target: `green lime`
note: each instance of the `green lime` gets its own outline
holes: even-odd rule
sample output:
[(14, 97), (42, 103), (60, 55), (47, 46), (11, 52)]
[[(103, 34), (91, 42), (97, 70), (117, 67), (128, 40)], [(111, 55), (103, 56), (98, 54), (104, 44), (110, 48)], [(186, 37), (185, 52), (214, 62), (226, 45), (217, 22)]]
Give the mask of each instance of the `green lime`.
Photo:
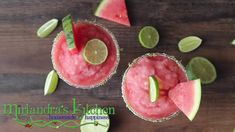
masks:
[(159, 96), (159, 86), (158, 81), (155, 76), (154, 77), (153, 75), (149, 77), (149, 85), (150, 91), (149, 89), (150, 94), (149, 92), (150, 96), (150, 101), (152, 102), (156, 102)]
[(44, 95), (48, 95), (51, 94), (56, 90), (58, 82), (58, 73), (57, 75), (56, 71), (52, 70), (47, 76), (45, 83), (44, 90)]
[(235, 39), (230, 43), (233, 45), (235, 45)]
[(75, 37), (74, 33), (73, 24), (72, 16), (70, 15), (68, 15), (64, 17), (62, 21), (63, 29), (64, 32), (66, 37), (66, 40), (69, 50), (73, 50), (76, 49), (75, 41)]
[(108, 113), (105, 112), (104, 109), (98, 108), (95, 108), (88, 110), (81, 120), (80, 124), (81, 126), (80, 128), (81, 132), (107, 132), (109, 128), (110, 124), (110, 122), (109, 118)]
[(207, 59), (203, 57), (195, 57), (193, 58), (192, 58), (186, 67), (186, 69), (188, 76), (191, 80), (198, 78), (200, 78), (203, 85), (204, 84), (208, 84), (214, 82), (217, 77), (216, 69), (214, 65)]
[(53, 19), (49, 21), (44, 24), (38, 29), (37, 34), (38, 37), (43, 38), (47, 37), (48, 35), (52, 33), (57, 26), (58, 24), (58, 19)]
[(201, 45), (202, 41), (203, 40), (196, 36), (190, 36), (188, 37), (187, 37), (181, 40), (178, 45), (179, 50), (184, 53), (190, 52), (196, 49)]
[(104, 63), (108, 56), (108, 49), (105, 43), (102, 41), (98, 39), (92, 39), (87, 42), (85, 47), (83, 51), (83, 56), (85, 60), (89, 63), (94, 65), (98, 65)]
[(142, 46), (146, 48), (151, 49), (153, 48), (158, 44), (159, 40), (159, 34), (158, 32), (154, 27), (150, 26), (146, 26), (142, 28), (139, 33), (139, 41)]

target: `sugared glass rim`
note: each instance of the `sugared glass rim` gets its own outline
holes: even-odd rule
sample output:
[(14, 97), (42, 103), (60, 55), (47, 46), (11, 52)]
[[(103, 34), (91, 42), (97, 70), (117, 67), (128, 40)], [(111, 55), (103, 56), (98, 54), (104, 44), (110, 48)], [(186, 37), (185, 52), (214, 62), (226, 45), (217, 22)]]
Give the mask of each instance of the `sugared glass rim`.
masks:
[(146, 121), (154, 122), (158, 122), (158, 123), (166, 121), (171, 119), (179, 115), (179, 113), (182, 113), (179, 110), (172, 114), (166, 117), (165, 117), (158, 119), (151, 119), (145, 118), (145, 117), (141, 115), (137, 112), (129, 105), (128, 106), (128, 102), (125, 96), (124, 91), (125, 85), (126, 75), (130, 68), (137, 63), (139, 59), (143, 58), (148, 57), (163, 56), (176, 62), (178, 65), (183, 71), (187, 78), (188, 81), (188, 75), (187, 77), (186, 71), (184, 67), (174, 56), (170, 56), (164, 53), (148, 53), (146, 54), (141, 56), (133, 60), (131, 64), (129, 65), (124, 74), (122, 80), (122, 97), (125, 103), (127, 108), (136, 116)]
[(78, 84), (73, 83), (69, 81), (69, 80), (62, 76), (61, 72), (60, 71), (55, 63), (55, 61), (53, 55), (55, 51), (56, 43), (58, 39), (62, 33), (64, 31), (59, 32), (55, 38), (53, 42), (51, 53), (51, 58), (53, 66), (53, 67), (57, 72), (60, 78), (67, 83), (67, 84), (76, 88), (86, 89), (90, 89), (98, 87), (104, 85), (116, 72), (120, 59), (120, 50), (117, 40), (111, 31), (110, 31), (102, 25), (100, 24), (95, 23), (97, 22), (85, 20), (81, 21), (80, 20), (76, 22), (76, 24), (79, 23), (86, 23), (91, 24), (97, 26), (101, 28), (109, 34), (116, 48), (116, 50), (117, 54), (116, 52), (117, 59), (116, 57), (115, 65), (112, 71), (104, 80), (97, 84), (88, 86), (85, 86)]

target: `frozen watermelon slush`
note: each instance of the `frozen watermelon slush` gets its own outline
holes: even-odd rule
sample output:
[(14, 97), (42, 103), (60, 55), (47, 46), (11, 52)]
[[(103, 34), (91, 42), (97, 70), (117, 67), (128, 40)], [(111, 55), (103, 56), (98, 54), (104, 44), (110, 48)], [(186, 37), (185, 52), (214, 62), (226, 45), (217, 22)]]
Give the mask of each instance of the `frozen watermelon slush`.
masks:
[[(145, 120), (155, 122), (161, 122), (170, 119), (175, 116), (176, 116), (179, 111), (177, 107), (168, 96), (169, 90), (175, 87), (178, 83), (187, 81), (188, 79), (183, 66), (173, 57), (163, 54), (153, 53), (155, 54), (147, 54), (140, 57), (134, 60), (133, 62), (126, 71), (123, 78), (122, 86), (122, 90), (123, 98), (128, 108), (137, 116)], [(157, 78), (159, 85), (159, 90), (160, 92), (158, 100), (155, 102), (150, 102), (149, 87), (149, 76), (154, 76)]]
[[(55, 69), (58, 73), (61, 79), (62, 79), (70, 85), (79, 88), (91, 88), (99, 86), (105, 83), (116, 71), (117, 66), (119, 62), (119, 48), (116, 40), (112, 33), (105, 28), (97, 24), (90, 22), (85, 21), (83, 22), (78, 22), (74, 24), (74, 33), (76, 45), (78, 52), (74, 53), (69, 50), (64, 32), (59, 33), (54, 42), (51, 54), (53, 65)], [(104, 42), (107, 47), (108, 51), (108, 56), (104, 63), (97, 65), (93, 65), (86, 62), (83, 57), (82, 53), (85, 46), (88, 41), (93, 39), (98, 39)]]

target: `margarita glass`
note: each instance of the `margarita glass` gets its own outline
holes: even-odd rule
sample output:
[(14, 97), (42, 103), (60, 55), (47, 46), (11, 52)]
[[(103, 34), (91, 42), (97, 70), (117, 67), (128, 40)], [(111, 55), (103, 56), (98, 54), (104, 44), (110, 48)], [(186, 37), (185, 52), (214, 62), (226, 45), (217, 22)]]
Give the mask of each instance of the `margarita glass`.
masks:
[[(102, 26), (93, 22), (81, 21), (74, 24), (75, 40), (78, 53), (70, 52), (67, 44), (65, 35), (63, 31), (58, 34), (54, 41), (53, 48), (52, 47), (51, 57), (54, 69), (56, 70), (60, 78), (70, 85), (79, 88), (83, 88), (87, 89), (97, 87), (105, 83), (116, 71), (119, 61), (119, 47), (117, 41), (112, 33)], [(107, 58), (103, 64), (97, 65), (93, 65), (86, 62), (83, 57), (82, 53), (85, 46), (88, 41), (93, 39), (98, 39), (104, 42), (108, 50), (108, 54)]]
[[(130, 111), (131, 111), (137, 116), (145, 120), (153, 122), (161, 122), (170, 119), (178, 114), (179, 110), (172, 100), (168, 97), (168, 93), (170, 89), (174, 88), (178, 83), (187, 81), (188, 79), (185, 71), (183, 66), (173, 57), (171, 57), (165, 54), (154, 53), (152, 54), (147, 54), (140, 57), (136, 59), (130, 64), (123, 77), (122, 88), (122, 92), (123, 98), (126, 104)], [(160, 92), (158, 100), (155, 102), (150, 102), (149, 87), (149, 76), (154, 76), (157, 78), (159, 85), (159, 90)]]

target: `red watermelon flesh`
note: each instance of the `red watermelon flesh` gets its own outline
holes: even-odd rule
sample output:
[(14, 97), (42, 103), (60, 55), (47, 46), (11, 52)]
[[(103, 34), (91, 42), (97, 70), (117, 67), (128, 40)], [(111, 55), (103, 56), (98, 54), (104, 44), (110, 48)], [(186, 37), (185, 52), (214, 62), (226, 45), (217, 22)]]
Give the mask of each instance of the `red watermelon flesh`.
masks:
[(192, 121), (197, 113), (198, 110), (200, 105), (201, 99), (201, 84), (200, 79), (195, 80), (186, 82), (180, 83), (174, 88), (169, 91), (169, 97), (182, 112)]
[(95, 13), (95, 16), (102, 18), (118, 23), (125, 25), (130, 27), (130, 24), (127, 11), (125, 0), (102, 0)]

